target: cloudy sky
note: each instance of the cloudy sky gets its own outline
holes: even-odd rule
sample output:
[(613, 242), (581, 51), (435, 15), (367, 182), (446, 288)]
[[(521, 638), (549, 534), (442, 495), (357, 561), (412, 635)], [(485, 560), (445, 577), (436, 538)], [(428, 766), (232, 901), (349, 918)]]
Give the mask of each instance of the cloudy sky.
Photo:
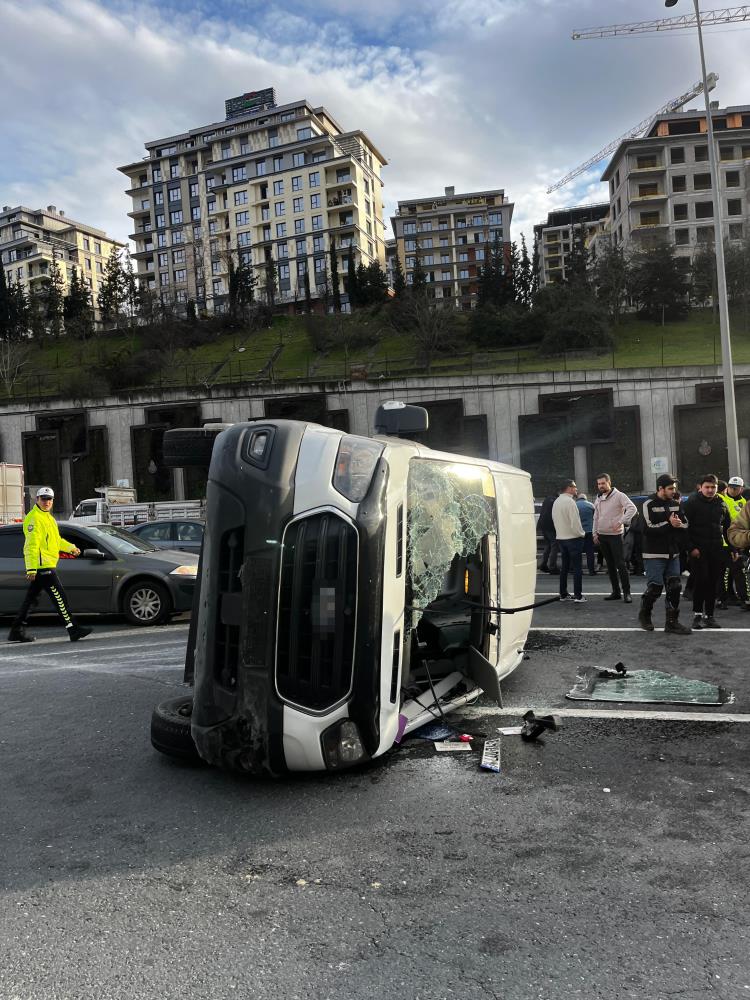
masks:
[[(571, 41), (574, 28), (692, 12), (690, 0), (666, 13), (662, 0), (319, 0), (142, 0), (0, 0), (0, 84), (3, 96), (0, 203), (37, 207), (51, 204), (124, 240), (131, 229), (125, 179), (115, 168), (145, 155), (142, 143), (222, 119), (224, 98), (275, 85), (279, 104), (304, 98), (327, 107), (345, 128), (362, 128), (390, 161), (384, 172), (387, 213), (399, 199), (440, 194), (447, 184), (463, 191), (502, 187), (515, 204), (513, 238), (525, 233), (552, 208), (606, 199), (606, 188), (598, 183), (601, 167), (548, 197), (547, 186), (696, 81), (701, 73), (693, 30), (592, 41)], [(724, 106), (750, 102), (749, 22), (706, 31), (707, 65), (721, 77), (714, 95)], [(717, 0), (703, 0), (703, 10), (717, 9)]]

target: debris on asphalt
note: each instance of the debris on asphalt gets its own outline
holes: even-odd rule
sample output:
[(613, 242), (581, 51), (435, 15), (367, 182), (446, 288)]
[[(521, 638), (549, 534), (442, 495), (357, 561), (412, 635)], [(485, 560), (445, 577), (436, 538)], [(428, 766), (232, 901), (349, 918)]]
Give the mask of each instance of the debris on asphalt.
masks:
[(583, 668), (578, 673), (575, 686), (565, 695), (569, 700), (710, 705), (722, 705), (734, 701), (734, 694), (726, 688), (700, 680), (686, 678), (661, 671), (647, 669), (623, 672), (618, 669), (623, 665), (618, 663), (614, 672), (594, 666)]
[(428, 741), (441, 741), (451, 737), (455, 736), (455, 730), (451, 727), (441, 722), (429, 722), (417, 729), (410, 735)]
[(543, 732), (556, 732), (560, 729), (559, 721), (552, 715), (536, 717), (533, 711), (529, 710), (523, 716), (523, 724), (520, 735), (524, 741), (535, 741), (541, 736)]
[(441, 741), (443, 742), (434, 742), (434, 747), (437, 752), (453, 752), (470, 751), (473, 749), (471, 743), (463, 742)]
[(498, 727), (498, 732), (503, 736), (521, 735), (523, 730), (523, 726), (519, 726), (503, 727)]
[(480, 768), (492, 772), (499, 773), (501, 769), (501, 740), (486, 740), (484, 746), (480, 764)]

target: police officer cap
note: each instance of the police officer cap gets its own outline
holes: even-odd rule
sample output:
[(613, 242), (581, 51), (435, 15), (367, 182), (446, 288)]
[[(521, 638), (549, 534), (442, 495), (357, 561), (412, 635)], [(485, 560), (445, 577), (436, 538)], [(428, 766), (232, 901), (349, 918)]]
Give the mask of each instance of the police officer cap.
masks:
[(741, 477), (737, 476), (732, 476), (728, 481), (728, 485), (731, 486), (744, 487), (744, 481)]
[(54, 499), (54, 493), (53, 489), (47, 486), (43, 486), (38, 489), (36, 494), (37, 498), (50, 499)]

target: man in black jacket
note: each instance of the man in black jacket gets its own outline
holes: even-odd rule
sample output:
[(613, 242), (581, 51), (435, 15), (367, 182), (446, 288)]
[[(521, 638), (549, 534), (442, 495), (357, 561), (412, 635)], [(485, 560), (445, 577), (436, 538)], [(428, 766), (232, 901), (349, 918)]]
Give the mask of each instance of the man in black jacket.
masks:
[(693, 610), (694, 614), (693, 629), (721, 627), (714, 615), (718, 583), (725, 566), (724, 550), (730, 519), (726, 506), (717, 494), (717, 476), (710, 474), (703, 476), (697, 493), (689, 497), (683, 508), (687, 520), (691, 578), (693, 582)]
[(557, 564), (559, 550), (552, 515), (552, 508), (557, 496), (547, 496), (542, 503), (537, 527), (544, 537), (544, 545), (540, 568), (540, 572), (555, 574), (559, 572)]
[(640, 627), (648, 631), (654, 631), (651, 615), (655, 603), (664, 588), (666, 609), (665, 632), (680, 635), (691, 634), (691, 629), (681, 624), (678, 619), (681, 588), (680, 564), (679, 553), (687, 545), (687, 522), (676, 497), (677, 485), (673, 476), (661, 474), (656, 481), (657, 491), (644, 501), (641, 512), (643, 535), (642, 542), (643, 558), (648, 586), (642, 597), (639, 618)]

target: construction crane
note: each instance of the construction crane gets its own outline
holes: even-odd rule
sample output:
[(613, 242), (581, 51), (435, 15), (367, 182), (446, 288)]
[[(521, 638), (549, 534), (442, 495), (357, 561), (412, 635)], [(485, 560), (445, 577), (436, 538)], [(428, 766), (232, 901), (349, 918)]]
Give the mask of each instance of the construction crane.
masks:
[[(672, 100), (650, 115), (628, 131), (611, 142), (605, 147), (547, 189), (547, 194), (554, 192), (585, 172), (591, 167), (605, 158), (617, 149), (621, 142), (640, 136), (655, 117), (667, 113), (676, 111), (703, 91), (703, 81), (698, 81), (688, 91)], [(714, 89), (718, 80), (718, 74), (710, 73), (707, 78), (707, 84), (709, 92)]]
[[(574, 30), (571, 36), (573, 40), (610, 37), (628, 34), (654, 33), (682, 28), (697, 27), (698, 21), (696, 14), (687, 14), (682, 16)], [(721, 24), (750, 21), (750, 4), (734, 8), (722, 8), (700, 13), (701, 27), (706, 28)]]

